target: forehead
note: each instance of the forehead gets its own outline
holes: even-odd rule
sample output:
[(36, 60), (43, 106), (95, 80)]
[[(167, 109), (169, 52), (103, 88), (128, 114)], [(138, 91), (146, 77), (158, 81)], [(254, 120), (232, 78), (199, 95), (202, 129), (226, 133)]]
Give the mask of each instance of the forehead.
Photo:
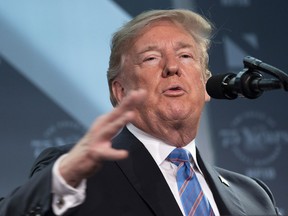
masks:
[(195, 45), (195, 41), (192, 35), (179, 24), (173, 22), (169, 20), (160, 20), (152, 23), (151, 23), (143, 28), (137, 35), (134, 39), (133, 42), (130, 47), (138, 48), (141, 49), (141, 47), (149, 47), (147, 46), (153, 47), (156, 43), (157, 45), (164, 44), (171, 44), (176, 43), (175, 44), (183, 46), (183, 44), (189, 45), (194, 47)]

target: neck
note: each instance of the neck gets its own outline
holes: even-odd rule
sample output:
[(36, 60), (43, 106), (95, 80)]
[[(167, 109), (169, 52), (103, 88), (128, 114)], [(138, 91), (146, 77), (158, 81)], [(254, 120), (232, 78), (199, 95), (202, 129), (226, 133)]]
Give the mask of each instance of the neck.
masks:
[(197, 125), (199, 124), (189, 124), (184, 121), (179, 121), (167, 122), (158, 121), (151, 123), (150, 124), (150, 120), (148, 124), (135, 123), (135, 121), (133, 124), (140, 129), (149, 134), (155, 137), (164, 141), (164, 142), (169, 144), (173, 146), (180, 147), (186, 146), (189, 143), (195, 138), (197, 131)]

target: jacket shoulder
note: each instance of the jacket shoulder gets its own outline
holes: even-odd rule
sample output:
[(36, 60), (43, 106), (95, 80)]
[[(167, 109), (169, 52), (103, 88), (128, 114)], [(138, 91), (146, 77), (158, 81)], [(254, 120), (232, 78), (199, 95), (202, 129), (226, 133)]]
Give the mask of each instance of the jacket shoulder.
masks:
[(68, 144), (70, 145), (65, 145), (57, 147), (50, 147), (42, 151), (38, 157), (37, 157), (32, 166), (32, 168), (30, 171), (30, 177), (32, 176), (44, 168), (53, 163), (62, 155), (68, 152), (74, 145), (75, 144)]
[(274, 197), (268, 186), (265, 183), (258, 179), (252, 178), (248, 176), (242, 174), (227, 170), (222, 168), (216, 167), (217, 172), (225, 179), (229, 182), (231, 189), (236, 193), (238, 198), (242, 201), (242, 205), (246, 207), (248, 209), (252, 207), (253, 208), (252, 206), (258, 206), (264, 209), (267, 209), (267, 211), (271, 210), (275, 212), (279, 213), (278, 209), (274, 206), (276, 206)]

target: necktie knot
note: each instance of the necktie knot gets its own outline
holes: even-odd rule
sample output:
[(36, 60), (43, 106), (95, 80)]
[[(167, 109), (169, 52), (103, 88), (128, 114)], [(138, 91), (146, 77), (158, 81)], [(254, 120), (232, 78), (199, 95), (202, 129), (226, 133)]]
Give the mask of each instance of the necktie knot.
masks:
[(180, 163), (185, 162), (183, 163), (187, 162), (190, 163), (191, 157), (192, 157), (190, 152), (182, 148), (176, 148), (168, 155), (167, 160), (173, 163), (178, 166), (179, 166)]

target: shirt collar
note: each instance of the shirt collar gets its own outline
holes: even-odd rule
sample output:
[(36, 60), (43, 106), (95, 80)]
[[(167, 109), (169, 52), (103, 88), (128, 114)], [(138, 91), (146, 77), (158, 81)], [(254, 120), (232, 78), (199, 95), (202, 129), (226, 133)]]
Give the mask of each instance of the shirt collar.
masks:
[[(130, 122), (127, 126), (128, 130), (136, 137), (140, 140), (149, 152), (159, 167), (163, 163), (167, 157), (176, 147), (168, 144), (157, 138), (150, 135), (136, 127), (132, 124)], [(191, 154), (195, 163), (197, 169), (201, 172), (200, 168), (197, 161), (196, 147), (195, 143), (195, 139), (189, 143), (185, 146), (183, 148), (189, 151)]]

